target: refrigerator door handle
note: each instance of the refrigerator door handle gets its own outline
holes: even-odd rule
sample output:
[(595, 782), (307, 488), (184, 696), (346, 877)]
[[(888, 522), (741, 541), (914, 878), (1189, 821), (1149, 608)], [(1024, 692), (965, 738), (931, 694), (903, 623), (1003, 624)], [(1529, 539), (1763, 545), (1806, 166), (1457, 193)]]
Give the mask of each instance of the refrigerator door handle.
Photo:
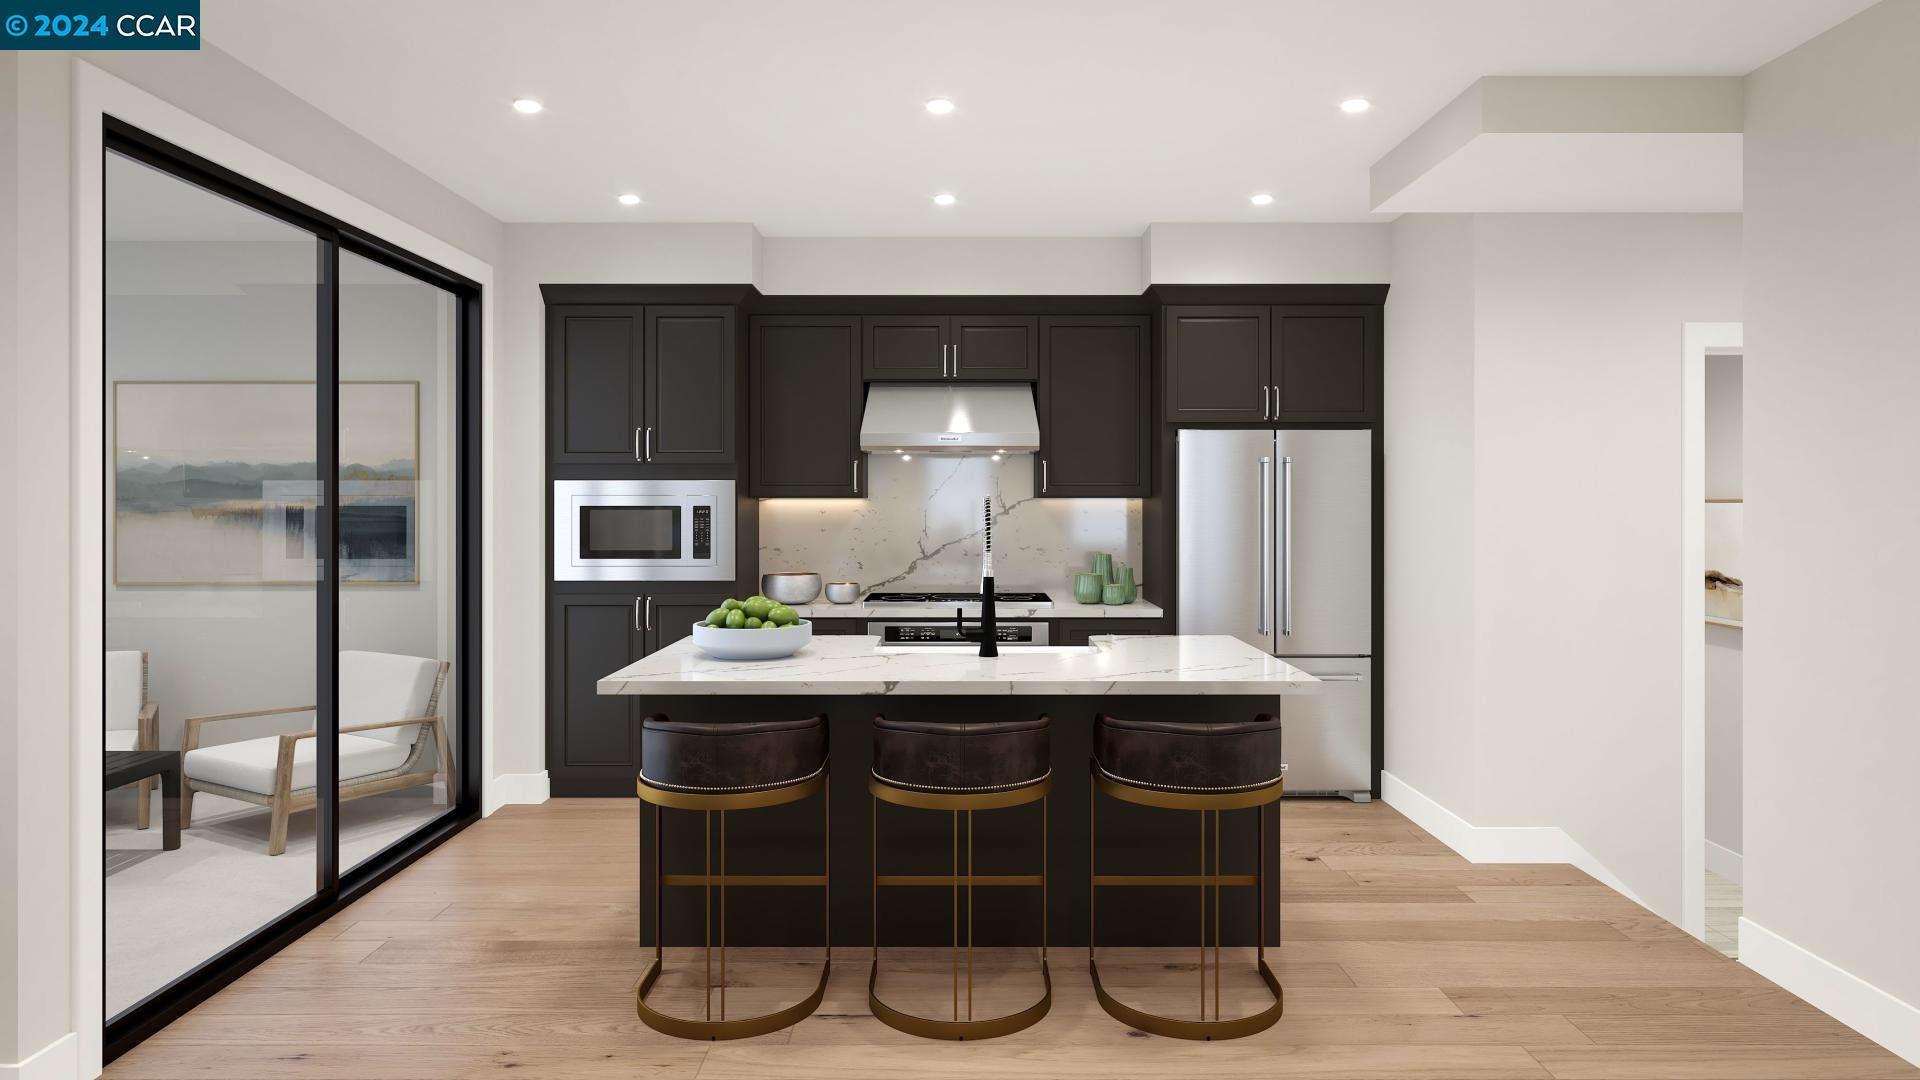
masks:
[(1271, 570), (1274, 562), (1271, 533), (1272, 515), (1272, 459), (1263, 455), (1259, 460), (1259, 526), (1258, 591), (1259, 601), (1256, 630), (1260, 636), (1271, 635), (1272, 616), (1271, 612), (1272, 592)]
[(1281, 582), (1282, 609), (1280, 619), (1280, 632), (1282, 636), (1291, 636), (1293, 631), (1293, 578), (1292, 569), (1293, 535), (1292, 460), (1290, 456), (1282, 458), (1281, 471), (1281, 531), (1282, 535)]

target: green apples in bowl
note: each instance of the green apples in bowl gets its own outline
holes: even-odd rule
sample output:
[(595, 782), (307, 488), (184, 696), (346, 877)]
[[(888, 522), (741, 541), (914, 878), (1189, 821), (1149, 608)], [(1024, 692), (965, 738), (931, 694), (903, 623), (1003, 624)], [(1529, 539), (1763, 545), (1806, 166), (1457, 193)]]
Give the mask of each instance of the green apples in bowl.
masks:
[(758, 660), (782, 658), (797, 651), (811, 640), (811, 622), (801, 619), (792, 606), (779, 604), (762, 595), (755, 595), (743, 599), (728, 599), (692, 628), (695, 646), (710, 657), (729, 660)]

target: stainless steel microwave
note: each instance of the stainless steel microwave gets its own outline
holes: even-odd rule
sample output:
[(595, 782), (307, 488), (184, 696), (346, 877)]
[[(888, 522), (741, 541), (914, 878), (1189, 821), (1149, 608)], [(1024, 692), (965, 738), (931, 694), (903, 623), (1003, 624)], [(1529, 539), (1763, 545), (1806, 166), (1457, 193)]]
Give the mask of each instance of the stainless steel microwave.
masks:
[(560, 581), (732, 581), (735, 573), (735, 482), (731, 480), (556, 480), (553, 497), (553, 579)]

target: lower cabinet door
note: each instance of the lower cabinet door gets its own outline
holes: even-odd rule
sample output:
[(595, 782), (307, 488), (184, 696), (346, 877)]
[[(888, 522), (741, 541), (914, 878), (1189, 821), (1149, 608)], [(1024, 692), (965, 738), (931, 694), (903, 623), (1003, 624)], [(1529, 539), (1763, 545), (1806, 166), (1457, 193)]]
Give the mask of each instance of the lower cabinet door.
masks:
[(550, 601), (548, 632), (547, 764), (553, 796), (632, 795), (640, 758), (639, 706), (636, 698), (598, 695), (597, 681), (644, 655), (645, 635), (640, 629), (644, 605), (641, 597), (625, 593), (558, 595)]
[(725, 591), (683, 595), (651, 594), (651, 604), (643, 609), (643, 623), (647, 637), (649, 654), (690, 636), (695, 623), (703, 620), (731, 595)]
[(1050, 635), (1052, 645), (1087, 645), (1095, 635), (1162, 635), (1167, 632), (1165, 622), (1157, 619), (1125, 619), (1055, 620)]

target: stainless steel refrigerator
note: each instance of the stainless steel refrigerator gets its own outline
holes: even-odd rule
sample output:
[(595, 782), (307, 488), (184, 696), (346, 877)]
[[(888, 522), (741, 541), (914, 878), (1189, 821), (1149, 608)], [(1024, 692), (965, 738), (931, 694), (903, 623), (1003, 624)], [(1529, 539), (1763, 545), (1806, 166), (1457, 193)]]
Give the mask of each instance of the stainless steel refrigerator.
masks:
[(1372, 432), (1360, 430), (1182, 430), (1178, 434), (1178, 633), (1232, 635), (1284, 659), (1328, 683), (1323, 693), (1288, 698), (1282, 710), (1288, 794), (1339, 794), (1364, 802), (1372, 789)]

